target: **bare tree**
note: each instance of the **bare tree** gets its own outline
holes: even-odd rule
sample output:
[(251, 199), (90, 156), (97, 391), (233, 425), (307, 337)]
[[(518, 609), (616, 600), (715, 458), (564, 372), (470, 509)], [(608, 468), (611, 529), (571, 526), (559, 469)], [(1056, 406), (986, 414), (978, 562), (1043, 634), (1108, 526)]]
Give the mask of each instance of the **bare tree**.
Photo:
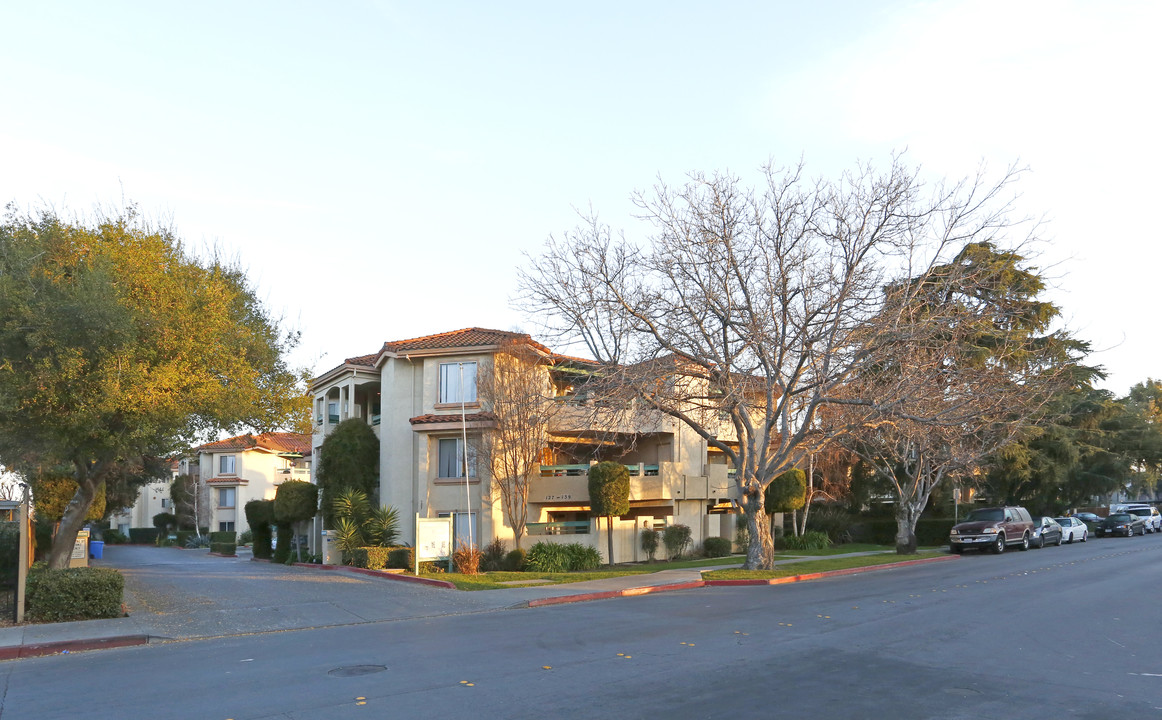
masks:
[[(560, 239), (553, 238), (521, 275), (521, 304), (559, 342), (581, 342), (602, 367), (591, 391), (651, 413), (677, 419), (723, 453), (734, 467), (751, 538), (745, 568), (771, 568), (773, 551), (762, 491), (775, 476), (834, 439), (902, 402), (898, 395), (853, 396), (847, 384), (881, 359), (909, 328), (889, 313), (883, 288), (932, 268), (969, 240), (1002, 236), (1019, 229), (1003, 196), (1018, 175), (1012, 168), (997, 183), (987, 184), (982, 174), (959, 182), (926, 188), (914, 171), (895, 158), (885, 173), (863, 166), (833, 182), (804, 180), (802, 166), (786, 170), (766, 166), (762, 190), (745, 189), (735, 176), (693, 174), (677, 188), (658, 183), (651, 194), (634, 194), (633, 200), (652, 232), (641, 244), (616, 236), (594, 217)], [(824, 424), (821, 410), (837, 402), (850, 409)]]
[(528, 498), (531, 481), (539, 472), (542, 455), (547, 445), (550, 419), (558, 407), (548, 369), (549, 357), (527, 342), (513, 340), (503, 344), (493, 356), (491, 367), (481, 372), (477, 380), (479, 397), (495, 417), (492, 427), (484, 432), (480, 439), (481, 452), (488, 463), (491, 478), (489, 492), (493, 502), (500, 502), (504, 516), (513, 530), (515, 547), (520, 549), (527, 522)]

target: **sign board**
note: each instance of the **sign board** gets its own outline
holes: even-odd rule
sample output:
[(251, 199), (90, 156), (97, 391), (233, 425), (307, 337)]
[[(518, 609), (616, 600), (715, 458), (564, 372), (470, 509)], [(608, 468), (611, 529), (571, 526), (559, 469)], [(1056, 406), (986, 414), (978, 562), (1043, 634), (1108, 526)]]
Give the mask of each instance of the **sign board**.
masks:
[(451, 554), (453, 529), (452, 524), (452, 518), (421, 518), (416, 514), (415, 573), (419, 575), (419, 562), (424, 561), (433, 561), (448, 560)]

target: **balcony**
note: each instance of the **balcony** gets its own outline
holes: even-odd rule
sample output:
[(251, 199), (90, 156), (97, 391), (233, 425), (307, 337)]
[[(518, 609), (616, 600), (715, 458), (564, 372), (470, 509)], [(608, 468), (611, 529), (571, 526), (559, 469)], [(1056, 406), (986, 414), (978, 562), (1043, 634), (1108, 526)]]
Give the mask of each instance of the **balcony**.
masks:
[[(588, 474), (590, 466), (586, 464), (541, 466), (541, 475), (532, 481), (529, 492), (529, 502), (553, 502), (589, 503)], [(663, 463), (659, 465), (625, 465), (630, 474), (630, 500), (648, 500), (669, 499), (683, 496), (673, 494), (670, 489), (676, 482), (680, 487), (682, 477), (676, 473), (674, 463)]]

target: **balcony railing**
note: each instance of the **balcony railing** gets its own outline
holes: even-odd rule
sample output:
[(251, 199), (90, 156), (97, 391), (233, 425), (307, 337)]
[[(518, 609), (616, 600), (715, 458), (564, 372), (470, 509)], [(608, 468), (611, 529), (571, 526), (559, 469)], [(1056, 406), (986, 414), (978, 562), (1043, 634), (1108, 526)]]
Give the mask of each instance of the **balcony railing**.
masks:
[(590, 532), (590, 521), (565, 521), (563, 522), (535, 523), (526, 523), (526, 531), (529, 536), (554, 535), (587, 534)]
[[(571, 465), (541, 465), (541, 477), (587, 476), (590, 466), (586, 464), (575, 464)], [(657, 476), (659, 472), (659, 465), (626, 464), (625, 466), (630, 476)]]

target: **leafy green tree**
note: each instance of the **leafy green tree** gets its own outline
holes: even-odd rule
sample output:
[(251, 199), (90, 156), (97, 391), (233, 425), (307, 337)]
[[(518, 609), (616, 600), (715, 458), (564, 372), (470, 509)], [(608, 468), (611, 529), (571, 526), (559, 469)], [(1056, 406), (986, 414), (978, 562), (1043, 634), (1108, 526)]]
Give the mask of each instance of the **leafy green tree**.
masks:
[[(290, 525), (294, 529), (296, 537), (302, 534), (302, 525), (315, 516), (318, 511), (319, 489), (315, 484), (304, 481), (293, 480), (284, 482), (277, 487), (273, 508), (275, 521), (280, 525), (285, 524)], [(298, 547), (298, 560), (302, 560), (301, 547)]]
[[(58, 523), (66, 512), (77, 491), (77, 484), (72, 477), (62, 472), (49, 473), (34, 477), (31, 484), (36, 514)], [(105, 507), (104, 489), (97, 494), (85, 517), (85, 521), (95, 521), (100, 519), (104, 513)]]
[(629, 512), (630, 477), (628, 471), (623, 464), (606, 460), (589, 468), (588, 483), (591, 510), (595, 515), (607, 517), (607, 525), (608, 564), (613, 565), (613, 518), (622, 516)]
[(101, 488), (117, 481), (125, 491), (147, 480), (147, 474), (128, 471), (150, 466), (146, 459), (166, 457), (222, 430), (269, 430), (295, 423), (294, 414), (305, 409), (298, 375), (288, 368), (283, 355), (297, 343), (262, 306), (242, 270), (217, 258), (201, 259), (190, 256), (170, 228), (149, 226), (131, 208), (116, 216), (103, 216), (93, 221), (65, 221), (50, 211), (21, 215), (11, 208), (0, 225), (0, 459), (32, 478), (40, 467), (66, 466), (78, 486), (49, 554), (49, 567), (65, 568), (76, 536)]
[(321, 445), (319, 463), (316, 474), (322, 491), (322, 508), (325, 526), (329, 528), (335, 528), (335, 501), (346, 489), (361, 491), (369, 501), (378, 496), (378, 482), (380, 458), (380, 443), (374, 432), (366, 422), (357, 418), (351, 418), (338, 424)]
[(274, 500), (250, 500), (244, 507), (246, 517), (253, 536), (253, 554), (256, 559), (270, 559), (272, 552), (272, 527), (275, 523), (274, 512)]
[[(807, 486), (806, 475), (801, 469), (793, 468), (776, 476), (767, 487), (764, 492), (764, 508), (768, 514), (793, 512), (803, 508), (806, 503)], [(796, 535), (798, 530), (796, 525)]]

